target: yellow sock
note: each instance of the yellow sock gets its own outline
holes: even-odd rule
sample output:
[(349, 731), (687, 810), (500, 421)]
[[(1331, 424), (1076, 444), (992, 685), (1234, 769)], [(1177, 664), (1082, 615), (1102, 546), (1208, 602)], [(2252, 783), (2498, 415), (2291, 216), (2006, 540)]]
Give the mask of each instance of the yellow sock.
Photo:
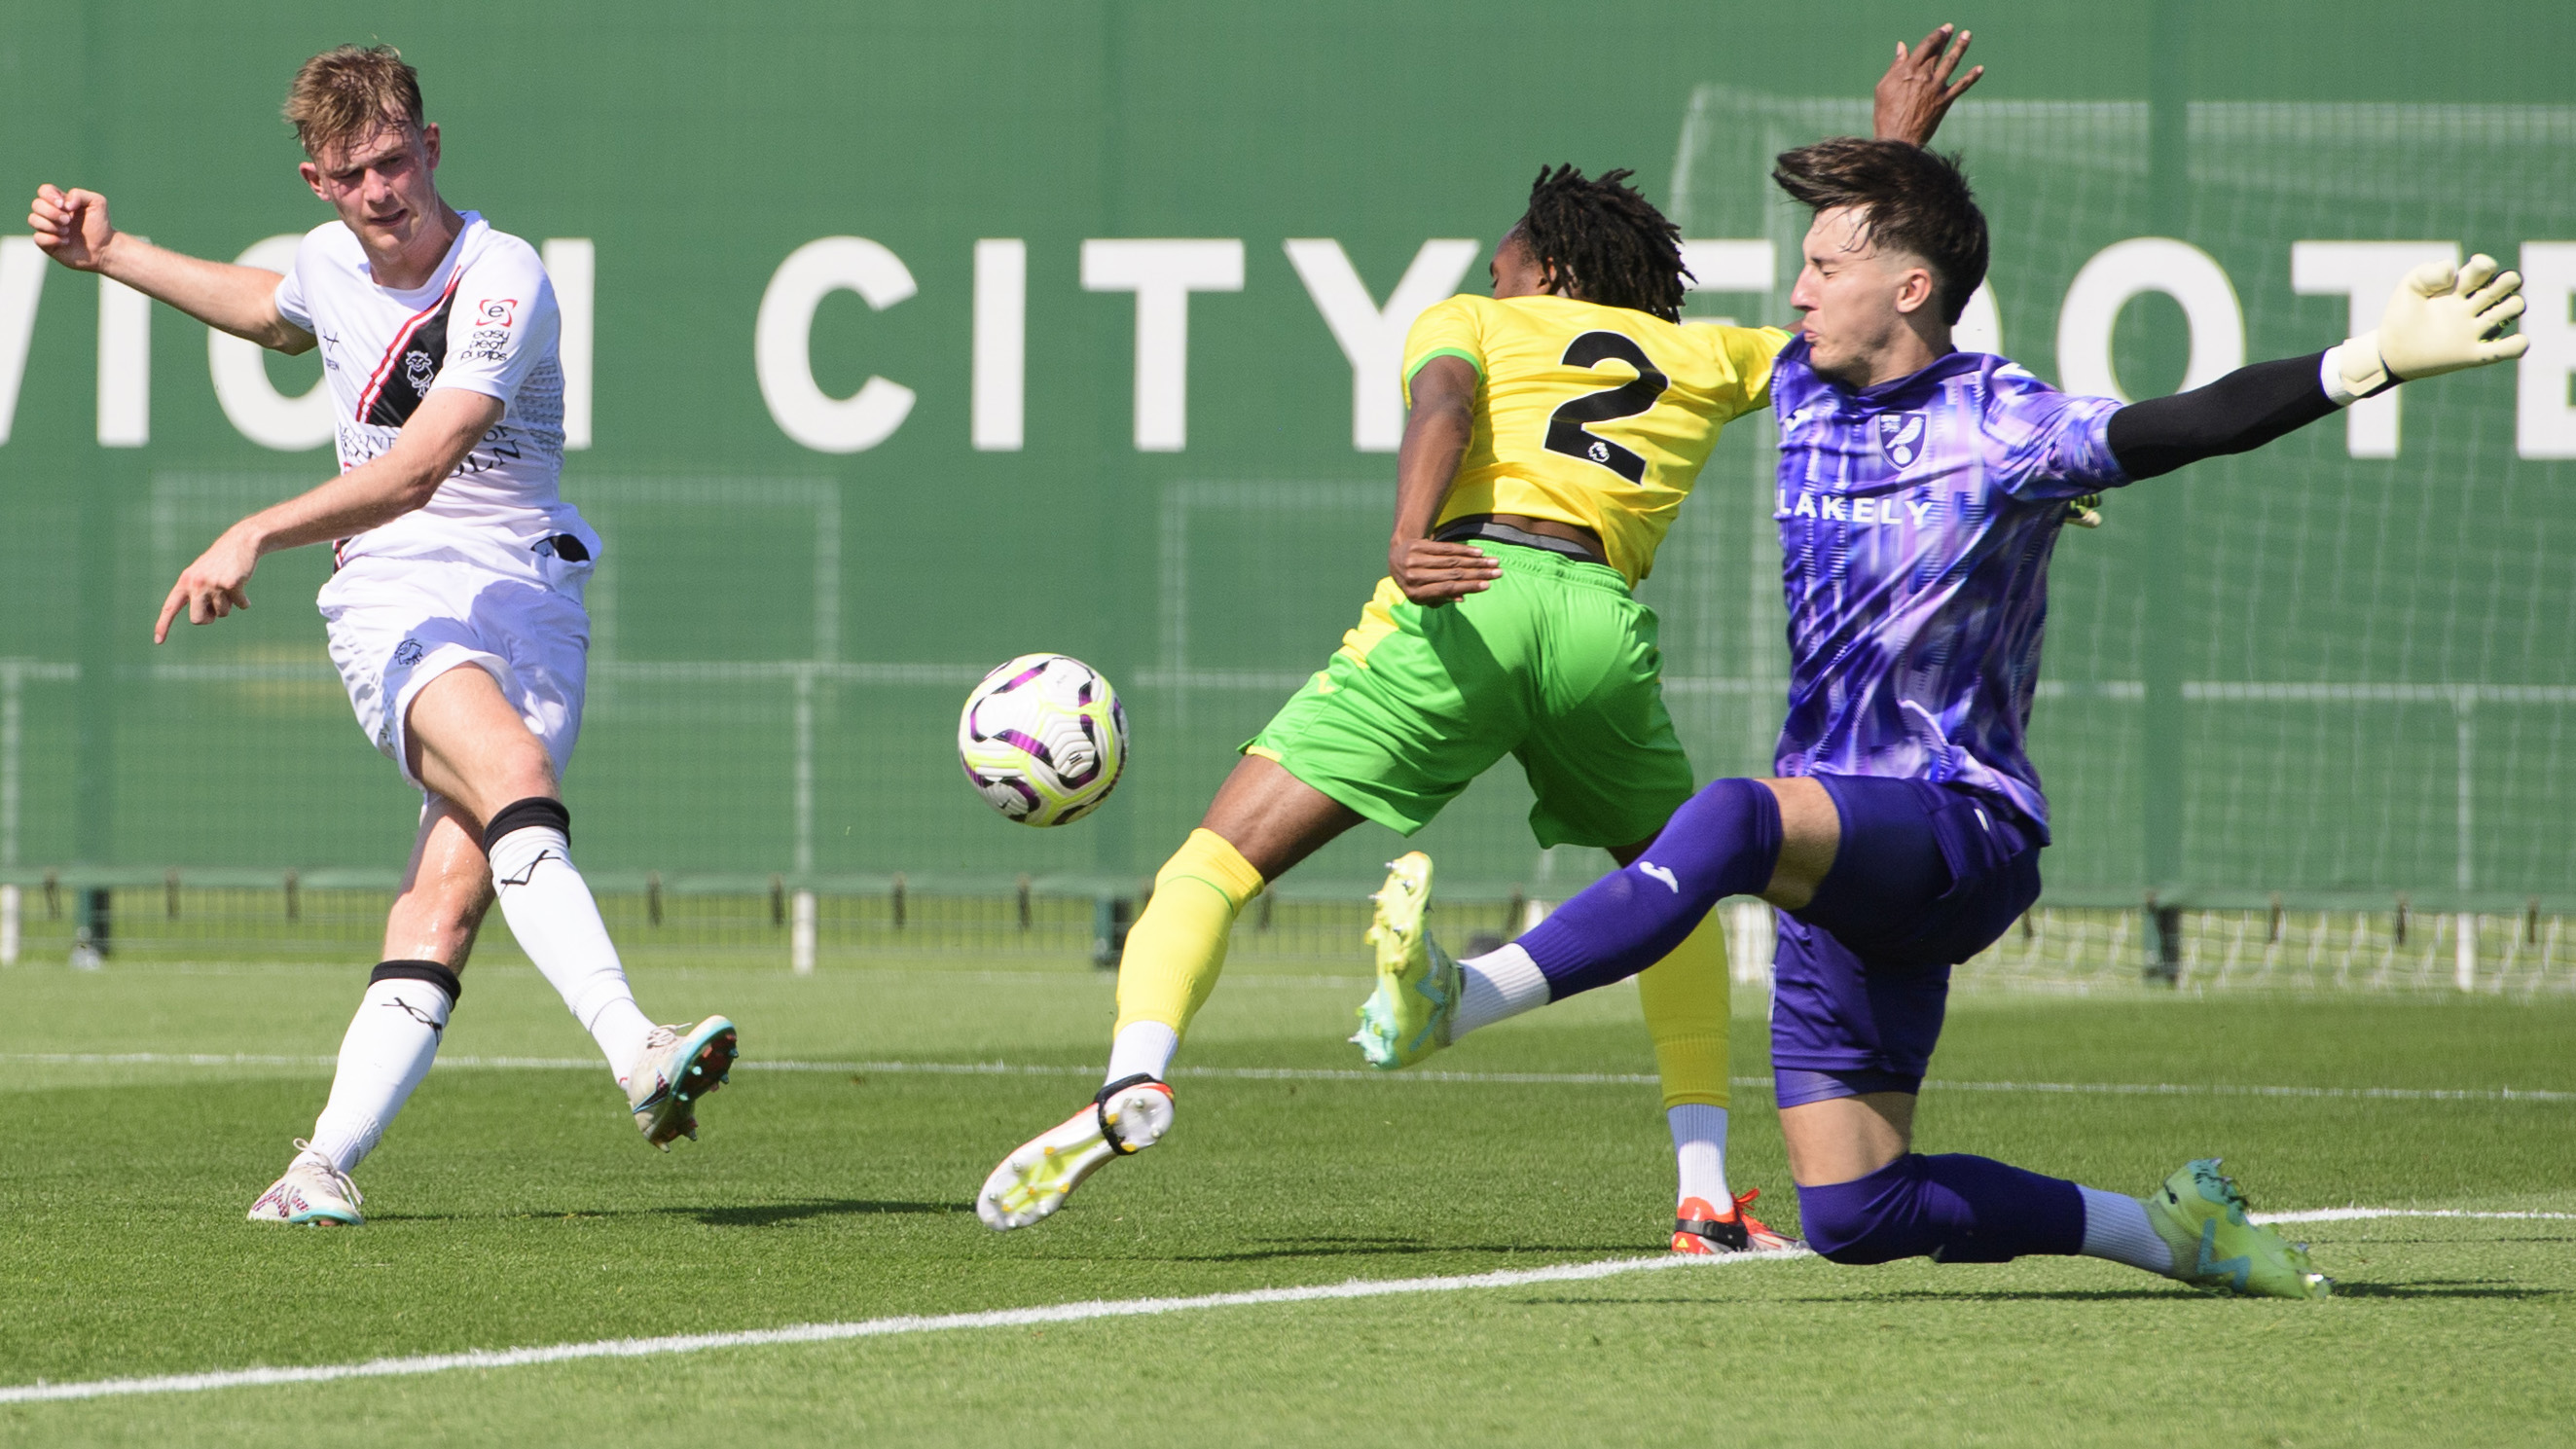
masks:
[(1121, 958), (1118, 985), (1119, 1029), (1139, 1020), (1161, 1022), (1181, 1034), (1207, 998), (1223, 966), (1232, 927), (1239, 911), (1264, 887), (1262, 876), (1227, 840), (1203, 827), (1194, 832), (1157, 874), (1152, 900), (1131, 928)]
[(1722, 1108), (1730, 1104), (1729, 1044), (1730, 972), (1723, 928), (1718, 911), (1713, 909), (1697, 929), (1666, 957), (1637, 977), (1645, 1019), (1655, 1050), (1666, 1109), (1692, 1102)]

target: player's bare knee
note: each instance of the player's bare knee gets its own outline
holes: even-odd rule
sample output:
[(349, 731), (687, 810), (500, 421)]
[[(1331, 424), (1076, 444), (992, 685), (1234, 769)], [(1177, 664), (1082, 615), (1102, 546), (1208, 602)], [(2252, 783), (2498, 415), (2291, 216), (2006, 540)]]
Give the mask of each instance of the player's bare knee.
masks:
[(1840, 845), (1840, 816), (1830, 794), (1813, 778), (1776, 778), (1760, 781), (1777, 800), (1780, 817), (1780, 847), (1776, 869), (1763, 897), (1781, 908), (1793, 910), (1806, 906), (1831, 869)]
[(1232, 771), (1203, 818), (1201, 826), (1226, 840), (1266, 879), (1275, 879), (1313, 852), (1361, 820), (1357, 812), (1296, 777), (1277, 762), (1258, 755), (1246, 755)]
[(543, 744), (532, 735), (525, 734), (509, 746), (489, 792), (505, 802), (532, 797), (552, 797), (557, 794), (558, 784), (551, 757)]

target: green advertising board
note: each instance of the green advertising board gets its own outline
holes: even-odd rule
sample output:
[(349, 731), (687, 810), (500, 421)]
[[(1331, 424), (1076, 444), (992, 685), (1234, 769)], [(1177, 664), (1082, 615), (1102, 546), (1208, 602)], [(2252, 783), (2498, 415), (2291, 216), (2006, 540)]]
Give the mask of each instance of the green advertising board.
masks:
[[(2423, 903), (2569, 898), (2576, 725), (2576, 499), (2576, 122), (2565, 7), (2525, 5), (2481, 21), (2515, 45), (2417, 47), (2401, 6), (2025, 5), (2001, 15), (1650, 3), (1435, 5), (451, 6), (418, 13), (127, 3), (28, 8), (0, 36), (0, 190), (77, 183), (107, 194), (118, 224), (199, 256), (252, 257), (325, 220), (276, 108), (297, 62), (339, 41), (395, 42), (422, 71), (449, 199), (544, 247), (567, 306), (575, 440), (565, 490), (601, 531), (587, 731), (566, 784), (592, 870), (815, 880), (1133, 881), (1179, 841), (1244, 740), (1335, 645), (1383, 568), (1398, 412), (1394, 340), (1421, 304), (1473, 287), (1541, 162), (1630, 167), (1694, 242), (1694, 317), (1785, 322), (1800, 219), (1765, 184), (1768, 155), (1866, 125), (1866, 93), (1896, 39), (1959, 18), (1994, 72), (1944, 132), (1975, 175), (1995, 230), (1993, 279), (1974, 332), (2066, 386), (2150, 396), (2242, 361), (2316, 350), (2364, 324), (2404, 258), (2487, 250), (2530, 274), (2532, 355), (2112, 499), (2107, 528), (2063, 540), (2033, 750), (2059, 809), (2048, 879), (2059, 897), (2416, 895)], [(333, 467), (312, 359), (261, 359), (9, 240), (0, 258), (0, 872), (393, 869), (418, 802), (354, 726), (309, 603), (329, 564), (318, 549), (267, 560), (249, 613), (151, 647), (148, 624), (175, 571), (234, 516), (319, 482)], [(1766, 421), (1731, 427), (1641, 595), (1661, 613), (1672, 704), (1701, 776), (1766, 772), (1785, 674)], [(975, 800), (953, 760), (954, 714), (968, 685), (1007, 656), (1073, 652), (1119, 683), (1136, 732), (1132, 774), (1098, 815), (1055, 832), (1011, 826)], [(1466, 888), (1560, 893), (1600, 869), (1598, 853), (1535, 850), (1523, 784), (1506, 765), (1420, 838)], [(1367, 827), (1302, 872), (1319, 889), (1369, 878), (1394, 838)]]

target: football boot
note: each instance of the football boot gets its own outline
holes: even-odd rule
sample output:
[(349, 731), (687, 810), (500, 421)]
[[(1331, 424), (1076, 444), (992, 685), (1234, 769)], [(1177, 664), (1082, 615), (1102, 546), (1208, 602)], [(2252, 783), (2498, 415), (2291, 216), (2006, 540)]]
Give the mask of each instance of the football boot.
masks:
[(1463, 976), (1454, 960), (1432, 939), (1424, 924), (1434, 869), (1428, 856), (1417, 850), (1390, 863), (1385, 883), (1375, 897), (1374, 918), (1365, 938), (1374, 947), (1377, 982), (1372, 994), (1358, 1009), (1360, 1029), (1349, 1039), (1359, 1046), (1370, 1065), (1387, 1071), (1416, 1064), (1449, 1044)]
[(298, 1154), (285, 1173), (254, 1202), (246, 1216), (249, 1221), (321, 1226), (359, 1226), (365, 1221), (358, 1208), (363, 1198), (351, 1179), (314, 1151), (307, 1140), (296, 1139)]
[(1080, 1184), (1107, 1162), (1148, 1148), (1168, 1132), (1175, 1111), (1172, 1088), (1152, 1076), (1138, 1074), (1104, 1086), (1090, 1105), (1011, 1152), (988, 1176), (977, 1196), (977, 1216), (996, 1232), (1025, 1227), (1053, 1214)]
[(659, 1025), (649, 1034), (643, 1051), (625, 1078), (625, 1088), (635, 1123), (647, 1142), (667, 1153), (671, 1142), (682, 1136), (697, 1139), (696, 1105), (702, 1098), (725, 1084), (738, 1053), (738, 1033), (733, 1023), (721, 1016), (712, 1016), (695, 1025)]
[(1670, 1244), (1672, 1253), (1698, 1255), (1759, 1251), (1777, 1251), (1798, 1248), (1798, 1243), (1767, 1227), (1747, 1211), (1748, 1205), (1760, 1196), (1758, 1188), (1737, 1194), (1722, 1217), (1707, 1200), (1695, 1197), (1684, 1199), (1679, 1207)]
[(2332, 1295), (2333, 1282), (2312, 1269), (2305, 1244), (2291, 1243), (2271, 1228), (2248, 1221), (2246, 1200), (2232, 1180), (2219, 1174), (2220, 1159), (2200, 1159), (2187, 1163), (2144, 1201), (2149, 1222), (2167, 1243), (2173, 1255), (2173, 1278), (2214, 1292), (2299, 1299), (2322, 1299)]

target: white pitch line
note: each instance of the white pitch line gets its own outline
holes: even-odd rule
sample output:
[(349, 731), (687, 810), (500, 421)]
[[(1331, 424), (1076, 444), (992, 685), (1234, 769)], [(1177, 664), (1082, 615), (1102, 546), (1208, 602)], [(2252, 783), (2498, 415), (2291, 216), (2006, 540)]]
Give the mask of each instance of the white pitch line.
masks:
[(634, 1358), (758, 1346), (804, 1344), (954, 1330), (1014, 1327), (1169, 1314), (1194, 1310), (1463, 1291), (1589, 1280), (1696, 1265), (1719, 1266), (1807, 1257), (1802, 1249), (1706, 1257), (1675, 1255), (1618, 1259), (1457, 1276), (1372, 1280), (1179, 1297), (1094, 1301), (936, 1316), (909, 1315), (736, 1332), (619, 1339), (371, 1360), (362, 1363), (274, 1368), (0, 1387), (0, 1404), (198, 1392), (230, 1388), (423, 1375), (462, 1369), (498, 1369), (602, 1358)]
[[(1346, 1282), (1182, 1297), (1092, 1301), (947, 1315), (910, 1315), (722, 1333), (602, 1340), (517, 1348), (377, 1359), (356, 1363), (0, 1386), (0, 1405), (200, 1392), (233, 1388), (426, 1375), (464, 1369), (492, 1370), (595, 1359), (652, 1357), (736, 1348), (819, 1343), (944, 1331), (1014, 1327), (1160, 1315), (1196, 1310), (1454, 1292), (1602, 1279), (1631, 1273), (1797, 1260), (1814, 1256), (1802, 1248), (1715, 1256), (1636, 1257), (1468, 1275)], [(2505, 1220), (2576, 1220), (2576, 1213), (2346, 1207), (2251, 1214), (2257, 1223), (2288, 1224), (2394, 1218)]]
[[(2207, 1084), (1966, 1081), (1930, 1079), (1926, 1090), (2047, 1095), (2189, 1096), (2307, 1099), (2450, 1101), (2576, 1102), (2576, 1092), (2544, 1089), (2458, 1089)], [(1657, 1085), (1659, 1077), (1642, 1073), (1475, 1072), (1420, 1070), (1386, 1073), (1370, 1069), (1177, 1067), (1174, 1078), (1267, 1081), (1359, 1081), (1403, 1083), (1514, 1085)], [(1089, 1077), (1101, 1074), (1100, 1066), (882, 1060), (754, 1059), (737, 1062), (736, 1070), (838, 1074)], [(143, 1065), (331, 1067), (336, 1059), (326, 1055), (131, 1053), (0, 1053), (0, 1062), (45, 1065)], [(600, 1070), (603, 1062), (590, 1058), (447, 1055), (436, 1060), (441, 1069)], [(1773, 1084), (1769, 1077), (1739, 1076), (1730, 1079), (1735, 1087), (1767, 1091)]]

